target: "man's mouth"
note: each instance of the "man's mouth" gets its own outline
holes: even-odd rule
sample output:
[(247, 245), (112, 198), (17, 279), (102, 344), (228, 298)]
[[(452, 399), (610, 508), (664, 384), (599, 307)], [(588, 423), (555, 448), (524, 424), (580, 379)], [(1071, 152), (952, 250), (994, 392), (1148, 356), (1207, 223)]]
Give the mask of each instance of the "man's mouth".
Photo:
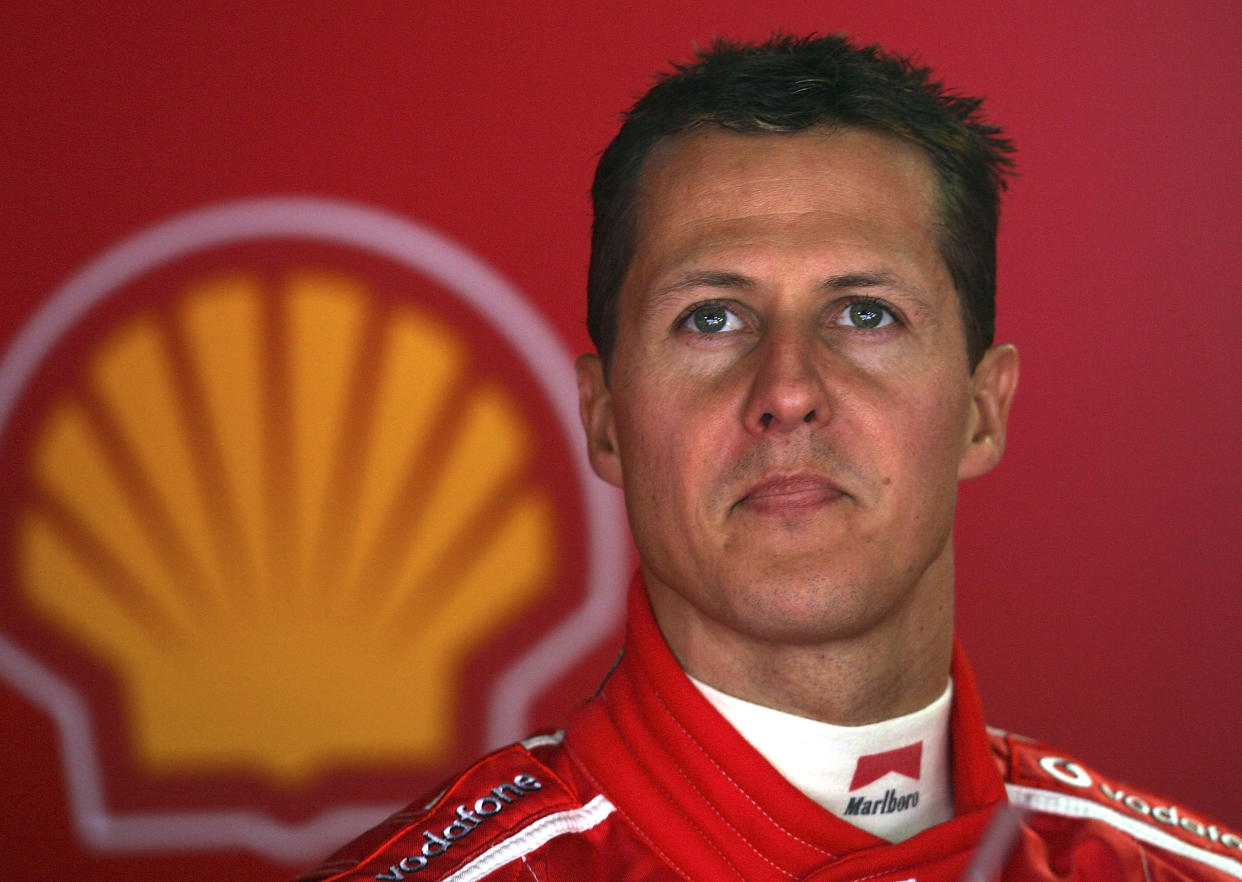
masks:
[(797, 474), (767, 478), (752, 486), (736, 504), (735, 508), (758, 514), (793, 515), (812, 511), (848, 495), (838, 485), (821, 476), (810, 474)]

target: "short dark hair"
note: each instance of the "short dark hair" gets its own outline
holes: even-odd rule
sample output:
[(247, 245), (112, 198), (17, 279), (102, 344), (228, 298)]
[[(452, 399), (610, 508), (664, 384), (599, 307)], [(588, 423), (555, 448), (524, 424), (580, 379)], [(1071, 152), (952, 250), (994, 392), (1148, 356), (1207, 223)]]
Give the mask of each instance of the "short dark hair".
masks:
[(996, 241), (1001, 193), (1012, 170), (1013, 144), (981, 116), (982, 99), (950, 93), (928, 68), (874, 46), (857, 47), (842, 35), (796, 37), (778, 34), (761, 44), (749, 45), (717, 40), (686, 65), (674, 65), (625, 115), (622, 127), (600, 157), (592, 190), (594, 216), (588, 284), (588, 331), (605, 365), (609, 365), (616, 338), (618, 295), (636, 247), (638, 190), (645, 162), (655, 145), (669, 137), (704, 126), (759, 133), (793, 133), (815, 128), (856, 127), (889, 134), (920, 147), (931, 160), (937, 178), (940, 219), (938, 248), (954, 282), (961, 304), (969, 363), (972, 370), (992, 342), (994, 332)]

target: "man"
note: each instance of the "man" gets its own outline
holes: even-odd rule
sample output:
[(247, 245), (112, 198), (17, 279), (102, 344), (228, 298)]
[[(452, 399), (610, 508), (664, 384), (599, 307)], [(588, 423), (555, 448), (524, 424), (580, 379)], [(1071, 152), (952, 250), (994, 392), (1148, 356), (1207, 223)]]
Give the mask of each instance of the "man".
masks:
[(566, 728), (499, 751), (351, 845), (308, 879), (813, 879), (817, 880), (1242, 879), (1242, 839), (1194, 813), (1109, 780), (1041, 744), (986, 730), (972, 676), (953, 635), (953, 518), (957, 482), (991, 470), (1001, 456), (1019, 365), (1013, 347), (992, 345), (996, 224), (1011, 145), (979, 116), (979, 101), (951, 96), (906, 61), (835, 38), (776, 38), (761, 46), (718, 45), (655, 86), (633, 109), (597, 169), (588, 322), (598, 353), (578, 360), (581, 411), (591, 461), (600, 478), (622, 487), (642, 568), (631, 589), (626, 648), (614, 672)]

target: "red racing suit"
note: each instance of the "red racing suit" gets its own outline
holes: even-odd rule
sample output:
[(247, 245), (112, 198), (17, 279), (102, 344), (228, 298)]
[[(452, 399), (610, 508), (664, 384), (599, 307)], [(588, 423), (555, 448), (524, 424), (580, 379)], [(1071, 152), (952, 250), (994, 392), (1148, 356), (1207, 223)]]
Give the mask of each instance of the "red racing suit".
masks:
[(951, 715), (952, 777), (955, 817), (900, 843), (886, 842), (831, 814), (793, 787), (725, 721), (683, 674), (657, 629), (641, 582), (636, 579), (629, 598), (629, 618), (624, 655), (600, 691), (573, 718), (564, 732), (536, 736), (485, 757), (437, 794), (412, 805), (348, 845), (302, 881), (447, 879), (453, 882), (543, 882), (547, 880), (814, 880), (818, 882), (909, 882), (1103, 880), (1242, 880), (1242, 838), (1198, 814), (1101, 776), (1070, 757), (1029, 740), (986, 730), (974, 680), (959, 646), (953, 653), (954, 703)]

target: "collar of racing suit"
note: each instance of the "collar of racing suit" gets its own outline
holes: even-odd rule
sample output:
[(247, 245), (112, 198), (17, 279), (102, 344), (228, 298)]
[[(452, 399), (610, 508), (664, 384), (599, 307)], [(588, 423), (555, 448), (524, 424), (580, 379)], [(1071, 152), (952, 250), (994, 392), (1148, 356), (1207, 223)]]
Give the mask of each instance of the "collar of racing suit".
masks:
[(716, 711), (684, 674), (658, 631), (640, 575), (630, 587), (627, 635), (624, 654), (597, 696), (577, 714), (566, 731), (566, 745), (576, 761), (657, 851), (694, 878), (805, 879), (827, 880), (867, 878), (876, 873), (917, 867), (921, 878), (958, 878), (996, 807), (1005, 802), (1005, 785), (989, 745), (976, 684), (961, 648), (955, 641), (952, 665), (954, 696), (950, 727), (954, 818), (895, 845), (864, 831), (831, 814), (791, 785)]

